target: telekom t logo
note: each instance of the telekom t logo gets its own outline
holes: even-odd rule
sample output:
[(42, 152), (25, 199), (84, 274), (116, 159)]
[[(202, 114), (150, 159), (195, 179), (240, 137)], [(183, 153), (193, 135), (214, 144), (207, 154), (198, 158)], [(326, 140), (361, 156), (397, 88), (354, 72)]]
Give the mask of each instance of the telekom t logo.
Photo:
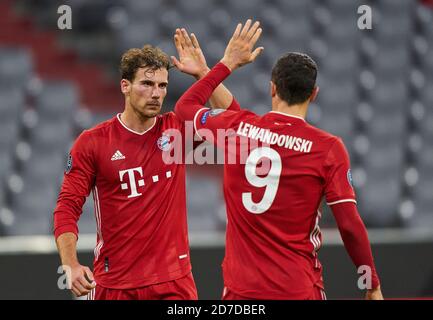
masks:
[[(142, 169), (141, 167), (137, 167), (135, 168), (119, 171), (120, 181), (123, 182), (123, 178), (126, 172), (127, 174), (128, 172), (129, 182), (131, 193), (128, 197), (129, 198), (137, 197), (143, 195), (137, 191), (137, 186), (134, 172), (138, 172), (140, 176), (140, 178), (143, 178), (143, 174)], [(121, 185), (121, 189), (123, 190), (127, 190), (128, 188), (128, 183), (122, 183)], [(140, 187), (145, 185), (143, 184), (145, 184), (143, 179), (139, 179), (137, 182)]]

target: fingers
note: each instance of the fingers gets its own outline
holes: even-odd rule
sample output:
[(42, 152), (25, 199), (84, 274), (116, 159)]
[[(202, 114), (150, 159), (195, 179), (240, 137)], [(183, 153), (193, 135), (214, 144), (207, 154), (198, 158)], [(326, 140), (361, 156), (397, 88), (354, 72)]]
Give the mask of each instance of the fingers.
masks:
[(260, 28), (258, 28), (253, 35), (250, 41), (251, 45), (254, 46), (256, 42), (257, 42), (261, 35), (262, 31), (262, 29)]
[(194, 33), (191, 33), (191, 38), (193, 46), (198, 49), (201, 49), (198, 41)]
[(81, 285), (78, 281), (73, 285), (72, 290), (77, 297), (83, 296), (84, 295), (91, 291), (86, 289)]
[(239, 37), (240, 35), (241, 30), (242, 28), (242, 24), (240, 23), (239, 22), (232, 37), (232, 39), (235, 39)]
[(192, 42), (188, 34), (184, 28), (182, 28), (181, 31), (184, 41), (185, 45), (189, 47), (194, 47)]
[(180, 44), (183, 50), (184, 48), (185, 50), (186, 45), (187, 45), (184, 37), (183, 34), (182, 30), (178, 28), (177, 30), (176, 28), (176, 35)]
[(246, 36), (246, 39), (252, 39), (258, 29), (260, 25), (260, 22), (258, 21), (256, 21), (252, 26), (250, 30), (248, 32)]
[(180, 69), (181, 65), (180, 61), (174, 56), (171, 56), (171, 59), (173, 63), (176, 67), (176, 68)]
[(93, 283), (94, 281), (94, 276), (91, 270), (87, 267), (84, 268), (84, 274), (85, 272), (84, 276), (86, 280), (90, 283)]
[(264, 49), (263, 47), (259, 47), (257, 48), (253, 51), (253, 52), (250, 57), (250, 62), (252, 62), (261, 54)]
[(250, 19), (248, 19), (245, 24), (240, 34), (241, 39), (242, 38), (246, 38), (247, 35), (252, 22), (252, 20)]

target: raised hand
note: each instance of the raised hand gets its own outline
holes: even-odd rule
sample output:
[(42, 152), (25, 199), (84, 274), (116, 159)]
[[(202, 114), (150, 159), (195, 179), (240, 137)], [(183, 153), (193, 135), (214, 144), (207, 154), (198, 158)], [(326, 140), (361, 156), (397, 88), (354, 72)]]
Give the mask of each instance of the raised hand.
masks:
[(174, 42), (179, 56), (179, 60), (173, 56), (171, 58), (174, 65), (181, 71), (187, 74), (189, 74), (197, 78), (203, 77), (209, 70), (205, 58), (201, 49), (198, 41), (195, 35), (191, 32), (191, 38), (183, 27), (182, 29), (176, 29), (174, 37)]
[(240, 23), (238, 24), (236, 29), (226, 48), (224, 55), (221, 61), (224, 64), (233, 71), (234, 70), (246, 64), (253, 62), (264, 49), (263, 47), (259, 47), (252, 51), (261, 34), (262, 30), (258, 21), (253, 24), (251, 19), (248, 19), (244, 26)]
[(379, 285), (379, 287), (375, 289), (367, 290), (365, 297), (365, 300), (384, 300), (380, 287)]

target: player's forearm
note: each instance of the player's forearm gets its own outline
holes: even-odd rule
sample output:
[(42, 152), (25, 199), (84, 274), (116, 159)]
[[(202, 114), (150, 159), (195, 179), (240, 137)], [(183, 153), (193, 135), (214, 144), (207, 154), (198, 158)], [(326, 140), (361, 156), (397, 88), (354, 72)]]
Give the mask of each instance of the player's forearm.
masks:
[(58, 251), (61, 259), (62, 265), (64, 265), (72, 267), (79, 264), (77, 256), (76, 246), (77, 238), (75, 234), (70, 232), (68, 232), (60, 235), (56, 240)]
[(332, 210), (336, 220), (344, 245), (348, 253), (356, 267), (367, 266), (371, 269), (371, 283), (373, 289), (379, 286), (380, 282), (376, 270), (370, 244), (366, 228), (357, 211), (356, 206), (354, 203), (347, 202), (338, 204), (332, 206)]
[(191, 120), (199, 109), (204, 107), (206, 102), (210, 99), (216, 88), (223, 82), (226, 77), (230, 75), (230, 71), (227, 67), (220, 63), (219, 63), (208, 73), (201, 79), (192, 85), (181, 97), (176, 104), (175, 111), (183, 120)]
[[(235, 101), (234, 97), (230, 91), (221, 83), (214, 91), (211, 96), (209, 100), (212, 109), (228, 109), (229, 107), (232, 109), (239, 109), (239, 104)], [(210, 69), (208, 69), (199, 74), (197, 80), (199, 80), (206, 76)]]

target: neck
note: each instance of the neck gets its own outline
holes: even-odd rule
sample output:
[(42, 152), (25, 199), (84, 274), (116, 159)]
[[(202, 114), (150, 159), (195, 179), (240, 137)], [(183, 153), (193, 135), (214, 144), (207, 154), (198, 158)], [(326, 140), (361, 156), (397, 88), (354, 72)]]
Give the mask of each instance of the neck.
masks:
[(155, 121), (155, 117), (150, 118), (144, 117), (142, 116), (131, 107), (126, 106), (124, 111), (125, 112), (121, 113), (120, 118), (123, 124), (131, 130), (132, 130), (138, 133), (142, 133), (146, 131), (153, 126), (153, 125)]
[(272, 105), (272, 111), (280, 112), (283, 113), (294, 116), (300, 117), (304, 119), (306, 118), (307, 111), (308, 107), (308, 102), (303, 103), (303, 104), (288, 105), (286, 102), (282, 101), (278, 101)]

